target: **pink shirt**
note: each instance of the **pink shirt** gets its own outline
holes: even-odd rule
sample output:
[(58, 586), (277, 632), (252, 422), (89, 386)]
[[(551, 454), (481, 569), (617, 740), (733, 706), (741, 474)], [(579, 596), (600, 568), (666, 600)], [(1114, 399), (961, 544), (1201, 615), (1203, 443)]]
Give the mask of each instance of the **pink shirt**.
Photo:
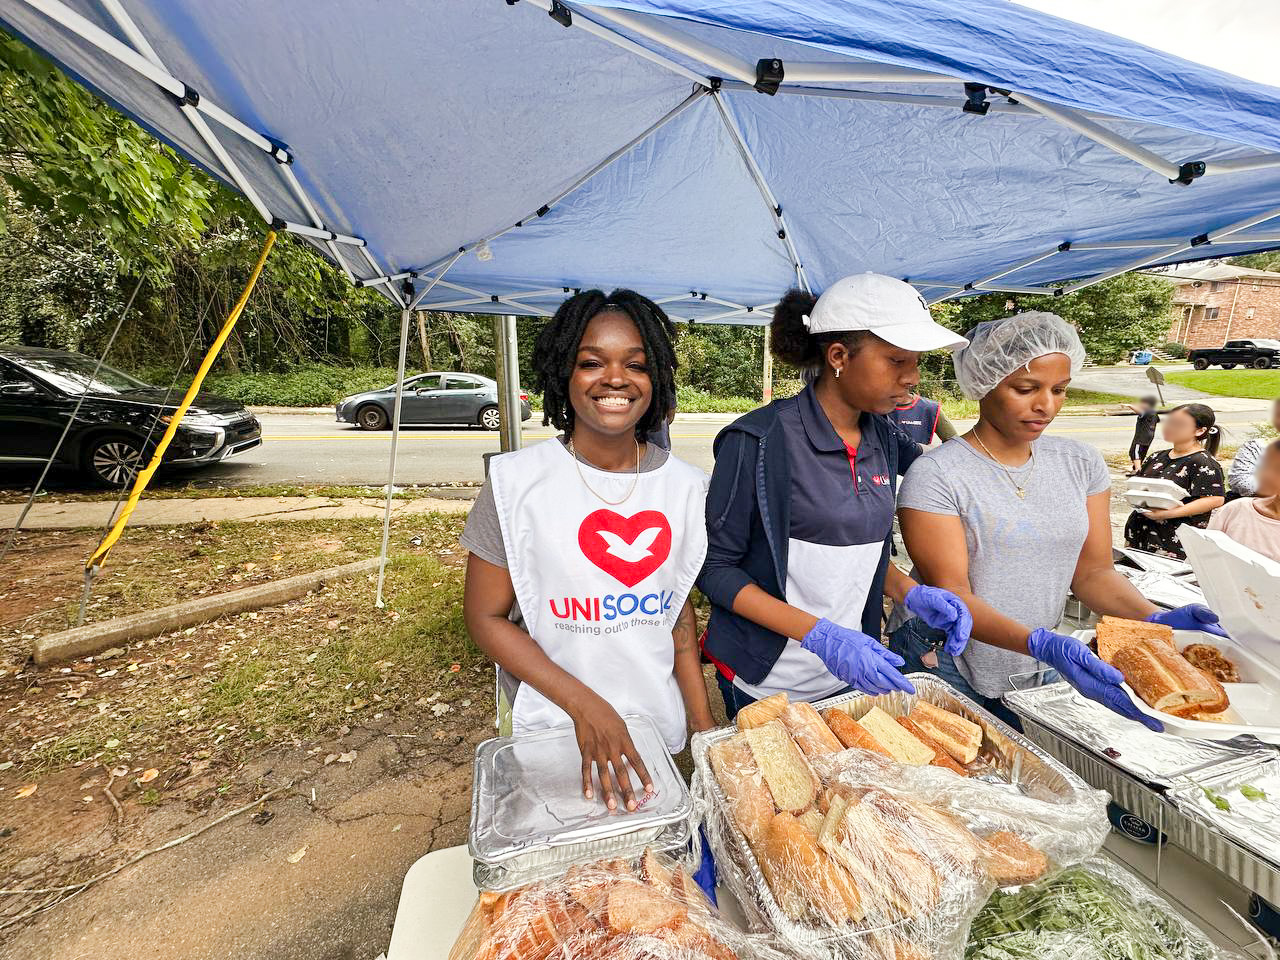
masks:
[(1280, 521), (1263, 515), (1257, 509), (1254, 498), (1242, 497), (1213, 511), (1209, 524), (1209, 529), (1222, 531), (1233, 540), (1273, 560), (1280, 562)]

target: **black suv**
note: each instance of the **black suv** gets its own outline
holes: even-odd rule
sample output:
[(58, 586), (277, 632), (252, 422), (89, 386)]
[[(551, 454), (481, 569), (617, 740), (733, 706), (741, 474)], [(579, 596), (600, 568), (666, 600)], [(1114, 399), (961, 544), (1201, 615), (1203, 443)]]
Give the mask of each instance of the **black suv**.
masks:
[(1231, 369), (1237, 366), (1250, 366), (1257, 369), (1268, 369), (1280, 365), (1280, 341), (1272, 339), (1243, 339), (1227, 341), (1221, 348), (1204, 348), (1190, 351), (1188, 358), (1196, 370), (1203, 370), (1213, 365), (1219, 365), (1226, 369)]
[[(41, 464), (50, 457), (82, 394), (84, 399), (58, 454), (58, 463), (79, 469), (95, 484), (118, 487), (130, 480), (152, 454), (182, 396), (178, 390), (166, 401), (166, 392), (103, 364), (94, 379), (95, 359), (67, 351), (0, 344), (0, 464)], [(199, 392), (165, 454), (164, 466), (191, 467), (211, 464), (261, 444), (261, 430), (258, 420), (239, 403)]]

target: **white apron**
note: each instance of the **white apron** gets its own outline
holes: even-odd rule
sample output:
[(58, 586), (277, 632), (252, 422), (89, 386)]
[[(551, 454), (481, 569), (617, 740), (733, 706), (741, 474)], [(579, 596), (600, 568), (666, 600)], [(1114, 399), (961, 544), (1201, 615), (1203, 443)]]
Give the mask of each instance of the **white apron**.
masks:
[[(491, 459), (490, 478), (516, 598), (528, 632), (553, 661), (609, 702), (621, 716), (631, 713), (652, 716), (671, 752), (683, 750), (687, 728), (683, 703), (675, 678), (672, 629), (706, 556), (705, 503), (707, 474), (673, 457), (651, 472), (614, 474), (578, 463), (559, 439), (551, 439), (526, 449)], [(513, 704), (513, 730), (516, 734), (570, 722), (566, 713), (526, 682), (520, 685)], [(586, 488), (577, 467), (593, 489), (608, 500), (618, 501), (635, 485), (634, 493), (623, 503), (611, 507)]]

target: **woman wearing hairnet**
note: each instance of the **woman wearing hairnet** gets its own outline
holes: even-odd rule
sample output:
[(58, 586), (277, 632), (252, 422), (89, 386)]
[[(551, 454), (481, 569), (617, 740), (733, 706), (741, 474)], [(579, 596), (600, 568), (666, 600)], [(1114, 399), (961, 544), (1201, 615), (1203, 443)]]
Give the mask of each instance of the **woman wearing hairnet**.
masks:
[(1217, 616), (1201, 605), (1161, 612), (1113, 567), (1109, 473), (1099, 451), (1076, 441), (1044, 433), (1064, 403), (1068, 384), (1084, 363), (1084, 350), (1074, 329), (1055, 314), (1030, 312), (979, 324), (966, 335), (970, 344), (954, 353), (957, 378), (965, 395), (979, 401), (980, 419), (969, 432), (920, 457), (908, 472), (899, 495), (899, 513), (904, 540), (920, 580), (956, 593), (973, 613), (972, 643), (955, 659), (936, 649), (936, 634), (918, 620), (907, 620), (894, 631), (890, 647), (907, 661), (904, 670), (923, 669), (937, 674), (1016, 726), (1016, 719), (998, 698), (1013, 688), (1012, 677), (1030, 676), (1044, 682), (1047, 667), (1084, 694), (1122, 715), (1158, 730), (1161, 724), (1138, 711), (1121, 688), (1122, 674), (1096, 657), (1083, 642), (1055, 632), (1069, 591), (1096, 613), (1164, 623), (1176, 628), (1216, 629)]

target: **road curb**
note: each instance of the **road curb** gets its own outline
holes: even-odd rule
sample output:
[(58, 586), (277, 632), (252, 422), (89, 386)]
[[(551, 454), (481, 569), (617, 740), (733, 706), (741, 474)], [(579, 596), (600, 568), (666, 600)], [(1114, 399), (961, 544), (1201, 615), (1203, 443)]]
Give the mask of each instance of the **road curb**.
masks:
[(286, 602), (318, 589), (328, 583), (378, 569), (379, 559), (374, 557), (339, 566), (117, 618), (43, 636), (34, 642), (32, 652), (34, 663), (41, 665), (92, 655), (116, 645), (149, 638), (175, 630), (204, 623), (217, 618)]

